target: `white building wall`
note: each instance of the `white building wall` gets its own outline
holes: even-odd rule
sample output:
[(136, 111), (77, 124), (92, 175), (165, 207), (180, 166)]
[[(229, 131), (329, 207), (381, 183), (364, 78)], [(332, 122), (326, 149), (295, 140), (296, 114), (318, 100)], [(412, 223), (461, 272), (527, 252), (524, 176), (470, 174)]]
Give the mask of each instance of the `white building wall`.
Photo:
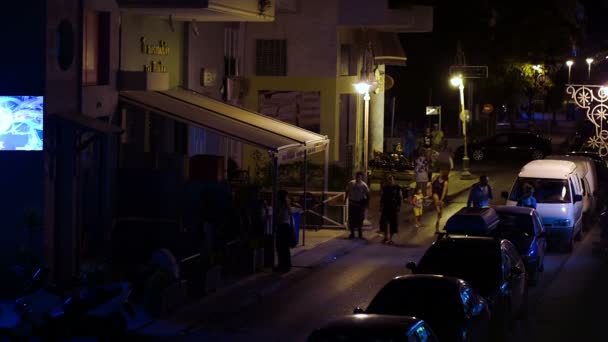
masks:
[(336, 77), (337, 49), (337, 35), (336, 31), (337, 17), (336, 1), (308, 0), (299, 2), (296, 11), (292, 13), (278, 12), (275, 21), (270, 23), (247, 23), (243, 25), (245, 44), (243, 55), (244, 76), (250, 76), (255, 75), (256, 39), (287, 39), (287, 76), (294, 77)]

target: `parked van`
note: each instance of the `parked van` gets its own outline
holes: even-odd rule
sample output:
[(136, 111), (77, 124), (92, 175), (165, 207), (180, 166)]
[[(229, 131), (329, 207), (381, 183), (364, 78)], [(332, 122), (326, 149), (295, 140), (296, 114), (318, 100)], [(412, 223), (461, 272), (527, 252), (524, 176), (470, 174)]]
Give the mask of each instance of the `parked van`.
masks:
[(545, 159), (558, 160), (566, 160), (571, 161), (577, 164), (577, 170), (582, 181), (583, 193), (582, 191), (583, 201), (584, 229), (586, 230), (589, 223), (589, 219), (592, 218), (598, 206), (599, 196), (599, 185), (595, 163), (591, 158), (582, 156), (560, 155), (552, 155), (545, 157)]
[(521, 169), (513, 185), (506, 204), (512, 206), (516, 206), (518, 202), (525, 194), (528, 187), (533, 187), (537, 204), (536, 208), (549, 235), (550, 245), (558, 245), (563, 250), (568, 252), (573, 249), (574, 238), (579, 238), (582, 230), (582, 221), (583, 207), (582, 194), (583, 190), (576, 164), (572, 161), (558, 160), (536, 160), (528, 163)]

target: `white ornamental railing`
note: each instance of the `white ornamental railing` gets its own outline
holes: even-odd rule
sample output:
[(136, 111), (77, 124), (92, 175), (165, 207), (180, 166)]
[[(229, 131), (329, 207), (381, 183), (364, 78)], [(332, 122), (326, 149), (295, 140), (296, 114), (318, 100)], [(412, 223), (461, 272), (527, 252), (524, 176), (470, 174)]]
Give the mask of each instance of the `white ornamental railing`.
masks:
[(585, 111), (587, 119), (595, 126), (595, 134), (587, 139), (587, 145), (597, 150), (602, 157), (608, 156), (608, 87), (596, 85), (568, 85), (566, 90), (577, 106)]

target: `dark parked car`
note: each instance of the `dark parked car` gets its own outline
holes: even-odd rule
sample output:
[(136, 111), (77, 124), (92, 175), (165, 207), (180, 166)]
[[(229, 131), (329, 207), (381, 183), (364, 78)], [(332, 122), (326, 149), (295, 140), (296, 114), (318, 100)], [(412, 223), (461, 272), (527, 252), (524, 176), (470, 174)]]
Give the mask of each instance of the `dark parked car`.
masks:
[(429, 326), (422, 320), (417, 318), (404, 316), (371, 315), (365, 314), (357, 314), (339, 318), (328, 323), (324, 326), (314, 331), (307, 339), (308, 342), (344, 342), (348, 341), (363, 342), (434, 342), (439, 341)]
[(393, 279), (382, 288), (371, 301), (365, 313), (370, 314), (377, 314), (411, 316), (422, 318), (428, 323), (441, 341), (488, 341), (490, 317), (489, 309), (485, 299), (475, 293), (472, 287), (465, 280), (439, 275), (405, 275)]
[(508, 239), (514, 244), (524, 261), (528, 275), (529, 284), (533, 285), (537, 283), (540, 273), (544, 268), (544, 258), (547, 244), (545, 229), (539, 216), (535, 209), (531, 208), (510, 206), (496, 206), (491, 208), (462, 208), (447, 220), (445, 229), (447, 233), (480, 236), (489, 236)]
[(492, 316), (494, 341), (507, 335), (513, 322), (527, 312), (527, 304), (528, 292), (525, 265), (514, 245), (509, 240), (489, 237), (453, 235), (444, 235), (434, 242), (427, 250), (417, 265), (411, 261), (407, 266), (416, 274), (441, 274), (462, 279), (471, 284), (476, 291), (488, 301)]
[(533, 285), (537, 283), (541, 272), (544, 271), (544, 264), (545, 254), (547, 247), (547, 235), (541, 219), (536, 210), (532, 208), (509, 206), (495, 206), (494, 209), (497, 213), (499, 217), (498, 227), (495, 231), (495, 236), (500, 236), (509, 240), (515, 245), (525, 263), (529, 283)]
[(597, 151), (592, 151), (580, 150), (578, 151), (572, 151), (565, 154), (565, 155), (580, 156), (588, 157), (592, 159), (595, 165), (597, 174), (598, 180), (600, 184), (608, 184), (608, 162), (602, 157), (600, 155)]
[[(486, 159), (503, 159), (512, 158), (541, 159), (552, 152), (551, 140), (537, 134), (531, 133), (501, 133), (478, 142), (473, 142), (468, 144), (468, 157), (473, 160), (478, 161)], [(455, 153), (456, 159), (462, 159), (464, 152), (464, 147), (460, 146)]]

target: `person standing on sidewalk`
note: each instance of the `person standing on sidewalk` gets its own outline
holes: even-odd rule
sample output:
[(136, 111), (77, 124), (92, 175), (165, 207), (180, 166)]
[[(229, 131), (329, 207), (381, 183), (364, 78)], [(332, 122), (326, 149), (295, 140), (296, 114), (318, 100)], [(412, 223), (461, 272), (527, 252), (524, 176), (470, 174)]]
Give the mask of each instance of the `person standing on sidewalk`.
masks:
[(385, 234), (384, 243), (393, 244), (393, 235), (398, 233), (398, 216), (402, 200), (402, 188), (396, 183), (393, 175), (389, 174), (385, 183), (381, 189), (380, 210), (381, 208), (380, 227)]
[(483, 175), (479, 178), (479, 182), (473, 185), (470, 191), (467, 202), (467, 207), (485, 208), (490, 206), (490, 202), (493, 198), (492, 187), (490, 186), (488, 176)]
[(422, 189), (423, 195), (426, 196), (427, 192), (427, 184), (429, 180), (428, 176), (429, 164), (423, 149), (419, 149), (416, 153), (417, 156), (415, 161), (414, 174), (415, 172), (416, 189)]
[(447, 195), (448, 191), (448, 178), (441, 174), (434, 177), (434, 179), (431, 184), (431, 190), (432, 196), (437, 213), (437, 218), (435, 226), (436, 233), (439, 233), (439, 228), (440, 220), (442, 217), (442, 210), (445, 205), (445, 199)]
[(363, 180), (363, 172), (357, 172), (354, 179), (349, 182), (346, 189), (345, 197), (345, 201), (348, 201), (348, 225), (350, 230), (350, 234), (349, 238), (354, 238), (356, 228), (358, 231), (358, 237), (362, 239), (362, 228), (365, 215), (365, 211), (367, 207), (369, 199), (369, 187)]
[(292, 214), (290, 204), (288, 197), (288, 192), (285, 190), (279, 190), (278, 194), (277, 207), (276, 211), (277, 215), (276, 226), (276, 247), (278, 258), (278, 264), (274, 271), (281, 272), (289, 272), (291, 269), (291, 259), (290, 248), (292, 245), (294, 238), (294, 231)]

